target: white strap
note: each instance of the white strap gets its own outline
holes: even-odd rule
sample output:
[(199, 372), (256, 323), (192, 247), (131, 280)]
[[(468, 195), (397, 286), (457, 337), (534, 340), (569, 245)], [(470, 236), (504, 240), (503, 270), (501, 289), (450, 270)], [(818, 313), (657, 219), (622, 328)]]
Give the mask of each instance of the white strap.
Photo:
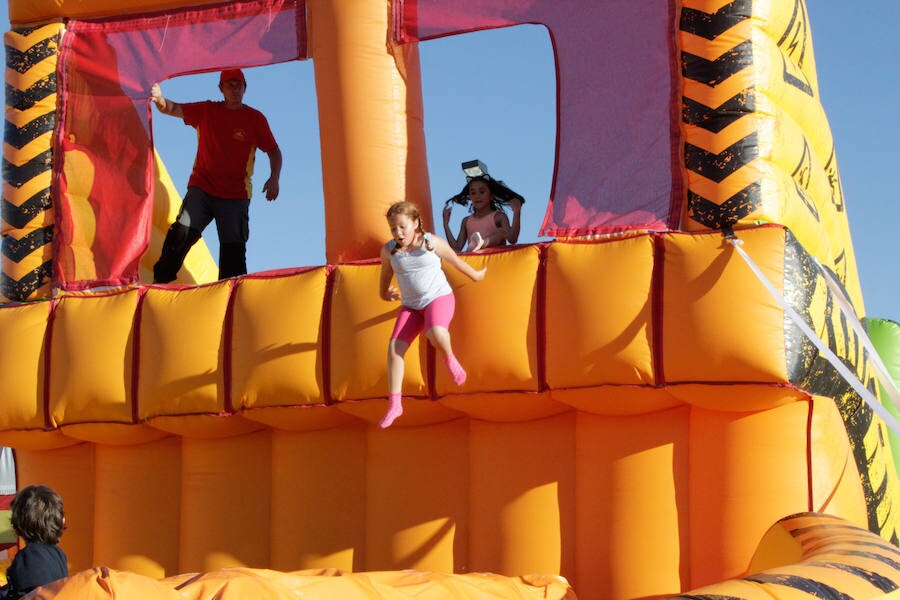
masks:
[(744, 243), (735, 237), (727, 236), (727, 240), (741, 256), (753, 272), (783, 309), (785, 313), (791, 320), (817, 348), (821, 354), (837, 371), (842, 377), (862, 398), (896, 435), (900, 436), (900, 425), (895, 419), (878, 400), (857, 378), (818, 336), (807, 324), (803, 318), (788, 304), (782, 295), (767, 279), (759, 268), (745, 251), (740, 246)]
[(884, 388), (896, 408), (900, 411), (900, 392), (867, 334), (864, 327), (857, 317), (854, 309), (846, 297), (843, 289), (835, 279), (831, 272), (822, 265), (819, 260), (815, 259), (817, 265), (824, 276), (828, 287), (833, 293), (842, 312), (865, 347), (877, 378)]

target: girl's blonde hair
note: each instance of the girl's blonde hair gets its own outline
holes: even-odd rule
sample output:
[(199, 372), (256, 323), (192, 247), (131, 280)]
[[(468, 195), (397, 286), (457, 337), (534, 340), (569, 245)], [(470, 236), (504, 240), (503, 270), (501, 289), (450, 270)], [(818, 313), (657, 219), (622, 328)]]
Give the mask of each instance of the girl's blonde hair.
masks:
[[(404, 201), (400, 201), (391, 205), (385, 215), (387, 219), (396, 216), (401, 215), (405, 216), (416, 223), (416, 230), (425, 236), (425, 243), (427, 250), (432, 251), (433, 247), (423, 228), (420, 213), (416, 205), (410, 202)], [(393, 254), (399, 250), (399, 246), (395, 245), (391, 252)]]

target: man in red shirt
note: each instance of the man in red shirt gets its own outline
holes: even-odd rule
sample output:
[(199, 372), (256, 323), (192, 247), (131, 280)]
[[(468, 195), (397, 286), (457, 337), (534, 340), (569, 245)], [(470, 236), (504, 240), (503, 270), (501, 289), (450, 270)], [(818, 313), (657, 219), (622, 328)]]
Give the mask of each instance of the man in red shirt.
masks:
[(215, 219), (220, 245), (219, 262), (219, 279), (246, 274), (246, 243), (249, 237), (249, 207), (255, 154), (257, 147), (269, 156), (271, 175), (262, 188), (269, 202), (278, 197), (282, 156), (264, 114), (242, 103), (247, 81), (240, 70), (221, 71), (219, 89), (224, 96), (221, 102), (208, 101), (182, 104), (165, 99), (158, 84), (152, 84), (151, 99), (161, 113), (181, 118), (198, 132), (198, 148), (187, 191), (177, 218), (168, 231), (159, 260), (154, 266), (154, 283), (167, 283), (175, 280), (190, 247), (200, 239), (203, 229)]

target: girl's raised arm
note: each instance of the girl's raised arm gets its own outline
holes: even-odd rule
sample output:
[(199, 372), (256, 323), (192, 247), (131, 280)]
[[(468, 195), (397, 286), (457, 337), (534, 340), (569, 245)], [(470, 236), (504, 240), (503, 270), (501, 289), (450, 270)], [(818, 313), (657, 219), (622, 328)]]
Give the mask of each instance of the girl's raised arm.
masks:
[(447, 238), (447, 243), (457, 252), (461, 251), (466, 241), (466, 223), (468, 216), (463, 219), (458, 237), (453, 235), (450, 229), (450, 218), (452, 210), (452, 206), (448, 203), (443, 210), (443, 221), (444, 231)]
[(438, 256), (475, 281), (481, 281), (484, 277), (486, 273), (486, 267), (476, 270), (458, 256), (446, 241), (438, 236), (432, 235), (431, 240), (434, 249)]

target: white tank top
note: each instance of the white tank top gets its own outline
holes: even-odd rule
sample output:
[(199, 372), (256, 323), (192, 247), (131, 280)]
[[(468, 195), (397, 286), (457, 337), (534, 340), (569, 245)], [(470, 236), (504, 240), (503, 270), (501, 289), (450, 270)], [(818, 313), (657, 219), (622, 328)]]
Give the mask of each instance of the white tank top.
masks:
[[(408, 251), (400, 250), (390, 255), (390, 261), (400, 290), (402, 305), (412, 309), (421, 310), (438, 297), (452, 293), (452, 290), (441, 267), (441, 260), (435, 251), (427, 249), (426, 243), (430, 238), (430, 234), (426, 233), (425, 240), (419, 248)], [(394, 248), (395, 242), (391, 242), (391, 247)]]

